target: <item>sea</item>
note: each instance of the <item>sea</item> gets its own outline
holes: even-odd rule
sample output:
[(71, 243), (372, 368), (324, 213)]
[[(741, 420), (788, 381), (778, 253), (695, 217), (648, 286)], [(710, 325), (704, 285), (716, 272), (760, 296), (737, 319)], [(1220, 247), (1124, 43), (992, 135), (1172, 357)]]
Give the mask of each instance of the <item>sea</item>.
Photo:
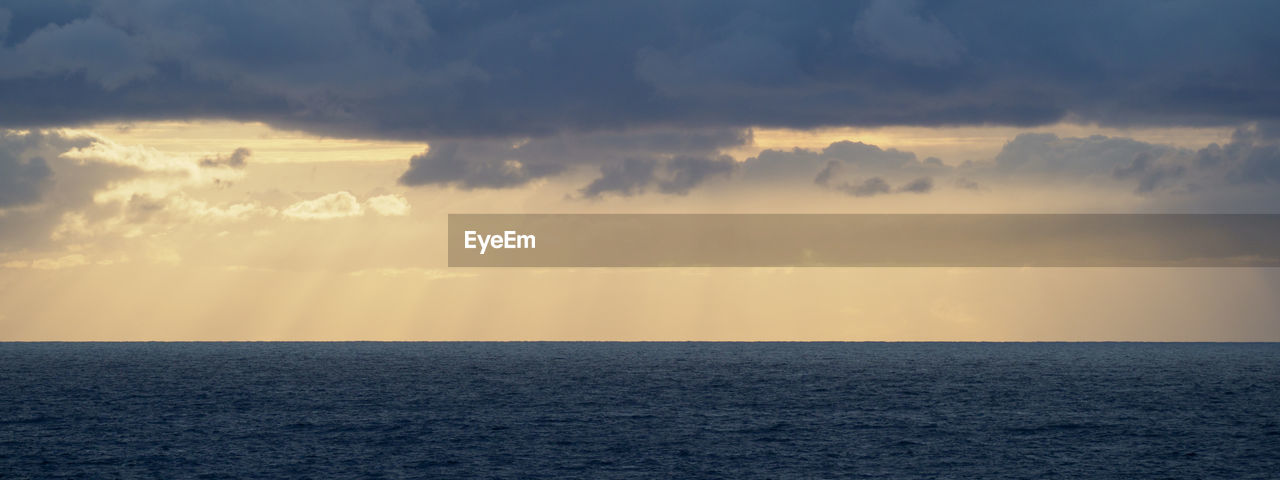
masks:
[(0, 343), (0, 478), (195, 478), (206, 479), (277, 478), (747, 479), (902, 478), (958, 479), (1280, 479), (1280, 343), (676, 343), (551, 342), (515, 343)]

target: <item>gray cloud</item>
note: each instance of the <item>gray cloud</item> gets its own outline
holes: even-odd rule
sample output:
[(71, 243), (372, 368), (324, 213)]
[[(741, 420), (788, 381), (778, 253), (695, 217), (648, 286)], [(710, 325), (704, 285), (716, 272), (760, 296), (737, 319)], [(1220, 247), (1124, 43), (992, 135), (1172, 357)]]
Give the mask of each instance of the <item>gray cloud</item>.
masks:
[(1153, 2), (1101, 0), (1068, 3), (823, 1), (797, 6), (768, 1), (471, 2), (407, 1), (364, 3), (317, 0), (301, 4), (277, 2), (102, 1), (49, 0), (5, 5), (11, 15), (0, 51), (0, 126), (25, 128), (116, 120), (210, 117), (264, 121), (276, 126), (332, 135), (423, 140), (539, 136), (570, 132), (768, 126), (803, 128), (824, 125), (1038, 125), (1066, 119), (1120, 125), (1221, 125), (1280, 118), (1280, 31), (1274, 28), (1280, 4), (1264, 0), (1231, 2), (1190, 1), (1173, 8)]
[(1081, 177), (1110, 175), (1117, 170), (1129, 167), (1137, 156), (1145, 155), (1153, 159), (1162, 159), (1179, 153), (1176, 148), (1118, 137), (1093, 136), (1082, 138), (1061, 138), (1054, 134), (1040, 133), (1020, 134), (1005, 145), (994, 160), (996, 173), (1038, 177), (1045, 179), (1057, 178), (1067, 180)]
[(124, 205), (125, 217), (127, 221), (134, 223), (143, 223), (148, 221), (165, 210), (167, 206), (163, 198), (157, 198), (135, 193)]
[(1186, 173), (1186, 169), (1183, 165), (1160, 166), (1153, 166), (1154, 158), (1148, 153), (1144, 152), (1138, 154), (1128, 166), (1118, 167), (1113, 171), (1113, 177), (1117, 179), (1138, 179), (1138, 185), (1135, 190), (1136, 193), (1148, 193), (1154, 191), (1163, 184), (1181, 178)]
[(626, 159), (619, 163), (606, 165), (601, 167), (601, 176), (580, 190), (581, 195), (588, 198), (597, 197), (605, 193), (609, 192), (627, 196), (641, 193), (645, 187), (654, 181), (657, 161), (652, 159)]
[[(766, 150), (744, 162), (742, 179), (751, 183), (771, 183), (778, 182), (798, 184), (809, 180), (817, 186), (842, 192), (857, 197), (866, 197), (897, 192), (929, 193), (933, 190), (932, 175), (951, 175), (952, 168), (931, 157), (921, 161), (914, 153), (884, 148), (860, 142), (838, 141), (819, 151), (796, 149), (789, 151)], [(890, 181), (906, 181), (897, 190), (890, 185)]]
[(146, 79), (156, 73), (156, 67), (147, 61), (147, 49), (133, 43), (141, 41), (100, 17), (92, 17), (72, 21), (61, 25), (49, 25), (33, 33), (14, 48), (0, 51), (0, 61), (7, 65), (0, 71), (0, 78), (14, 78), (56, 76), (68, 73), (76, 73), (105, 90), (110, 91), (132, 82)]
[(922, 177), (913, 180), (901, 186), (897, 190), (898, 192), (915, 193), (930, 193), (933, 189), (933, 182), (931, 177)]
[(251, 150), (243, 147), (239, 147), (226, 157), (219, 155), (212, 157), (208, 157), (200, 160), (199, 165), (203, 167), (219, 167), (244, 168), (247, 164), (247, 160), (252, 154)]
[(1074, 184), (1104, 185), (1111, 183), (1130, 188), (1137, 194), (1148, 195), (1161, 191), (1186, 190), (1193, 181), (1188, 165), (1192, 151), (1170, 146), (1143, 142), (1127, 138), (1098, 136), (1078, 138), (1041, 133), (1020, 134), (1005, 145), (991, 163), (962, 165), (956, 173), (965, 179), (965, 186), (971, 181), (976, 190), (985, 190), (977, 184), (1025, 183), (1069, 185)]
[(826, 167), (815, 176), (814, 183), (821, 186), (826, 186), (830, 184), (831, 178), (840, 167), (840, 162), (833, 160), (827, 163)]
[[(665, 164), (678, 156), (710, 158), (717, 150), (679, 143), (680, 132), (730, 132), (730, 136), (692, 135), (683, 140), (724, 144), (751, 126), (801, 128), (834, 125), (1041, 125), (1065, 120), (1108, 125), (1234, 125), (1280, 120), (1280, 31), (1273, 26), (1280, 4), (1264, 0), (1232, 2), (1189, 1), (1175, 8), (1136, 0), (1070, 2), (824, 1), (798, 6), (763, 0), (691, 2), (664, 0), (509, 2), (392, 1), (368, 3), (316, 0), (300, 4), (277, 2), (103, 1), (51, 0), (5, 5), (0, 25), (0, 127), (27, 128), (160, 119), (225, 118), (332, 136), (406, 139), (453, 147), (415, 157), (401, 183), (481, 188), (518, 186), (580, 165), (616, 165), (631, 157)], [(1140, 146), (1061, 139), (1048, 149), (1030, 137), (1015, 139), (998, 171), (1072, 176), (1084, 172), (1136, 184), (1137, 191), (1156, 191), (1181, 182), (1167, 152), (1151, 151), (1150, 171), (1128, 173)], [(939, 163), (848, 144), (804, 156), (766, 151), (742, 170), (748, 180), (784, 178), (770, 169), (796, 169), (812, 180), (830, 160), (851, 158), (850, 171), (860, 177), (941, 177), (947, 168)], [(1270, 145), (1252, 140), (1254, 146), (1205, 153), (1208, 162), (1227, 157), (1237, 184), (1277, 178)], [(1054, 155), (1099, 159), (1092, 165), (1052, 161)], [(1045, 155), (1043, 165), (1017, 148)], [(679, 181), (668, 187), (669, 193), (688, 191)], [(786, 164), (768, 165), (773, 157), (786, 157)]]
[(679, 156), (665, 161), (653, 159), (629, 158), (617, 163), (601, 166), (601, 175), (579, 191), (586, 198), (596, 198), (608, 193), (626, 196), (639, 194), (651, 187), (656, 187), (657, 191), (664, 194), (685, 195), (695, 187), (714, 177), (727, 177), (736, 169), (736, 162), (728, 156), (706, 157)]
[(736, 183), (748, 185), (813, 185), (859, 197), (898, 193), (932, 193), (941, 188), (986, 192), (1013, 184), (1115, 186), (1144, 196), (1265, 185), (1280, 182), (1280, 135), (1271, 123), (1261, 123), (1238, 129), (1230, 142), (1194, 150), (1118, 137), (1065, 137), (1044, 133), (1026, 133), (1011, 139), (991, 161), (950, 166), (935, 158), (921, 159), (911, 152), (851, 141), (837, 141), (822, 149), (766, 150), (740, 164), (718, 156), (719, 151), (751, 142), (749, 130), (651, 131), (640, 133), (563, 134), (529, 139), (514, 144), (500, 140), (471, 140), (439, 143), (433, 152), (416, 158), (401, 182), (410, 185), (453, 185), (463, 188), (492, 188), (515, 187), (580, 166), (600, 168), (602, 175), (578, 191), (585, 197), (647, 193), (685, 194), (713, 177), (734, 175)]
[[(1032, 135), (1015, 138), (992, 164), (953, 168), (906, 152), (855, 143), (836, 143), (821, 151), (765, 151), (739, 167), (744, 181), (813, 181), (835, 160), (851, 178), (824, 178), (822, 183), (859, 185), (874, 177), (901, 188), (925, 177), (941, 186), (996, 185), (1000, 179), (1113, 182), (1145, 195), (1198, 188), (1266, 186), (1280, 181), (1274, 126), (1280, 115), (1280, 31), (1274, 28), (1280, 5), (1271, 1), (1185, 2), (1176, 7), (1139, 1), (1030, 2), (819, 1), (799, 7), (766, 1), (456, 2), (403, 0), (368, 3), (315, 0), (302, 5), (278, 2), (101, 1), (48, 0), (5, 4), (0, 22), (0, 127), (34, 128), (108, 121), (215, 118), (260, 122), (327, 135), (427, 140), (436, 148), (412, 159), (402, 184), (489, 188), (518, 186), (581, 166), (622, 169), (600, 179), (620, 180), (626, 158), (654, 164), (653, 178), (630, 189), (680, 195), (725, 171), (714, 159), (720, 149), (750, 142), (745, 129), (751, 126), (806, 128), (827, 125), (1036, 125), (1065, 120), (1113, 125), (1251, 125), (1226, 144), (1193, 151), (1119, 138), (1065, 138)], [(30, 158), (5, 163), (5, 202), (27, 202), (57, 174), (50, 158), (42, 155), (49, 176)], [(599, 193), (630, 191), (624, 181)], [(708, 162), (677, 165), (683, 156)]]
[(730, 157), (722, 156), (714, 158), (692, 157), (677, 157), (667, 162), (667, 169), (669, 177), (658, 181), (658, 188), (662, 193), (683, 195), (710, 178), (718, 176), (727, 176), (735, 170), (736, 162)]
[(1280, 183), (1280, 123), (1265, 123), (1235, 130), (1232, 141), (1224, 145), (1213, 144), (1197, 152), (1194, 165), (1202, 169), (1220, 171), (1228, 182), (1235, 184), (1261, 184)]
[[(674, 176), (657, 189), (663, 193), (683, 194), (709, 176), (720, 172), (720, 162), (702, 162), (723, 148), (744, 145), (751, 141), (750, 130), (717, 130), (605, 132), (586, 134), (562, 134), (513, 142), (506, 140), (456, 140), (435, 143), (429, 152), (412, 158), (409, 170), (399, 180), (404, 185), (451, 185), (466, 189), (519, 187), (535, 179), (559, 174), (576, 165), (607, 165), (610, 169), (617, 168), (628, 160), (646, 162), (656, 164), (663, 161)], [(609, 181), (613, 181), (623, 172), (615, 172)], [(612, 187), (610, 191), (624, 191)]]
[(1062, 137), (1046, 133), (1022, 133), (1008, 142), (994, 158), (986, 162), (969, 162), (953, 168), (934, 158), (918, 159), (913, 153), (856, 142), (838, 141), (819, 151), (800, 149), (788, 151), (767, 150), (743, 163), (742, 179), (754, 183), (780, 182), (801, 185), (806, 183), (860, 197), (894, 193), (929, 193), (936, 190), (939, 181), (960, 190), (987, 191), (1015, 184), (1049, 186), (1116, 186), (1144, 196), (1228, 191), (1234, 189), (1261, 188), (1280, 183), (1280, 129), (1273, 123), (1257, 123), (1236, 130), (1230, 142), (1194, 150), (1118, 137)]
[(892, 189), (889, 185), (883, 178), (877, 177), (873, 177), (857, 184), (843, 183), (835, 185), (832, 188), (856, 197), (866, 197), (889, 193)]
[(965, 165), (960, 172), (970, 176), (998, 179), (1060, 183), (1105, 181), (1109, 179), (1129, 183), (1137, 194), (1149, 194), (1161, 191), (1182, 191), (1268, 185), (1280, 182), (1280, 136), (1272, 123), (1260, 123), (1237, 129), (1230, 142), (1222, 145), (1214, 144), (1194, 150), (1115, 137), (1060, 138), (1051, 134), (1022, 134), (1009, 142), (989, 165)]
[(754, 157), (747, 159), (743, 166), (743, 178), (749, 181), (769, 181), (811, 179), (820, 185), (830, 180), (832, 176), (846, 167), (858, 174), (883, 175), (909, 173), (925, 174), (943, 172), (949, 169), (934, 157), (921, 162), (914, 153), (891, 149), (883, 149), (877, 146), (860, 142), (838, 141), (819, 151), (796, 149), (790, 151), (766, 150)]
[(892, 193), (930, 193), (933, 189), (933, 181), (931, 177), (922, 177), (914, 179), (894, 189), (885, 178), (878, 176), (872, 177), (859, 181), (837, 181), (833, 180), (844, 167), (842, 162), (835, 160), (830, 160), (827, 165), (814, 179), (814, 184), (856, 197), (868, 197)]
[(0, 7), (0, 41), (3, 41), (7, 35), (9, 28), (9, 24), (12, 17), (12, 13), (8, 10)]
[(44, 159), (39, 156), (26, 154), (47, 140), (40, 133), (24, 135), (7, 132), (0, 132), (0, 209), (10, 207), (32, 204), (39, 201), (52, 184), (52, 171)]
[(500, 148), (490, 144), (462, 144), (455, 142), (439, 143), (426, 153), (411, 158), (410, 169), (399, 178), (400, 183), (408, 186), (431, 185), (450, 185), (465, 189), (484, 188), (503, 188), (521, 186), (533, 180), (562, 172), (565, 167), (559, 164), (525, 164), (513, 156), (508, 156), (510, 150)]
[(943, 24), (933, 17), (923, 17), (917, 12), (920, 8), (919, 3), (911, 0), (874, 0), (852, 26), (857, 40), (869, 50), (883, 55), (887, 58), (925, 67), (940, 67), (956, 63), (962, 60), (965, 49), (958, 39)]
[(960, 189), (974, 191), (981, 191), (986, 189), (981, 184), (971, 179), (964, 177), (958, 177), (952, 182), (956, 187)]

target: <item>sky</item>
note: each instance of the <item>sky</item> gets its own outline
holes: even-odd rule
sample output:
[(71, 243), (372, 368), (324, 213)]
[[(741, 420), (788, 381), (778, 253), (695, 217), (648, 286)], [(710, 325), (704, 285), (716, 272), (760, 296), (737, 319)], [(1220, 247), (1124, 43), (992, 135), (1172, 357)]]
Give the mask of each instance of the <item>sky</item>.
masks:
[(1021, 340), (1280, 341), (1280, 271), (1264, 268), (771, 268), (449, 269), (445, 231), (449, 213), (1280, 213), (1280, 3), (1184, 1), (700, 1), (119, 1), (0, 1), (0, 340)]

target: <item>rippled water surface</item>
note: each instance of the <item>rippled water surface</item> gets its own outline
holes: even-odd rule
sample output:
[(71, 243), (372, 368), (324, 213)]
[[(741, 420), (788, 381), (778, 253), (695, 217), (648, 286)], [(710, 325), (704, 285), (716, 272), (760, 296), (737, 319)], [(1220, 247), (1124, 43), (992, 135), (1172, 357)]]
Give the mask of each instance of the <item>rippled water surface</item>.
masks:
[(1280, 478), (1280, 344), (682, 343), (9, 343), (0, 345), (0, 478), (280, 478), (469, 478)]

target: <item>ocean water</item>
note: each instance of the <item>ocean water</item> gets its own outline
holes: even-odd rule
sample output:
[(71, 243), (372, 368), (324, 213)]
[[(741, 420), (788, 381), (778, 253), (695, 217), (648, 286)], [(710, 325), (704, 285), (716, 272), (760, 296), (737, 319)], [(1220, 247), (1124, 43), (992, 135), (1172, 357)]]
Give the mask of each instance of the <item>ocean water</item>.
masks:
[(0, 478), (978, 478), (1280, 478), (1280, 344), (730, 343), (0, 343)]

